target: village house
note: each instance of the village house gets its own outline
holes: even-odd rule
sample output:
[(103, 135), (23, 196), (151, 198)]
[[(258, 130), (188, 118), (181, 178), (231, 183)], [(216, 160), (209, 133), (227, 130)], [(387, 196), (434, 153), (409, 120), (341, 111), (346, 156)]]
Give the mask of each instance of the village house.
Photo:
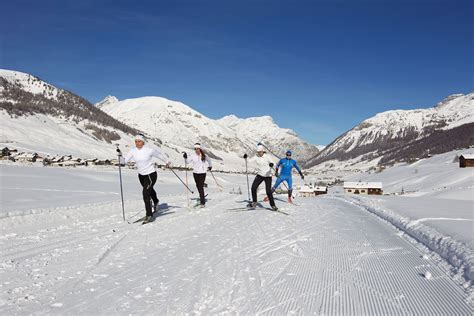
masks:
[(382, 186), (382, 182), (344, 182), (344, 192), (348, 194), (352, 194), (373, 195), (379, 195), (383, 194)]
[(474, 154), (462, 154), (459, 158), (459, 167), (462, 168), (470, 167), (474, 167)]
[(9, 158), (14, 156), (18, 154), (18, 150), (16, 149), (9, 149), (8, 147), (4, 147), (1, 152), (0, 157), (3, 160), (8, 160)]
[(15, 155), (15, 160), (21, 162), (36, 162), (38, 155), (37, 153), (22, 153), (16, 156)]
[(298, 195), (301, 197), (312, 197), (323, 194), (327, 194), (327, 187), (325, 186), (319, 186), (313, 187), (306, 185), (305, 185), (298, 190)]

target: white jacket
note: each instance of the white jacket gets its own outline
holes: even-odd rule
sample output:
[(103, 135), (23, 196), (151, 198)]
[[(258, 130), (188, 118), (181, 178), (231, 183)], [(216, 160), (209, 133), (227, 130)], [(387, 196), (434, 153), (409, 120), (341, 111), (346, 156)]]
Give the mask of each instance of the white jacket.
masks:
[(202, 174), (207, 172), (208, 167), (212, 167), (211, 160), (207, 154), (206, 157), (204, 161), (202, 161), (200, 154), (199, 156), (194, 153), (193, 153), (186, 159), (186, 163), (193, 166), (193, 173)]
[(168, 158), (162, 153), (158, 149), (144, 146), (140, 149), (135, 147), (130, 150), (125, 157), (120, 157), (122, 158), (120, 162), (125, 164), (132, 160), (135, 162), (137, 168), (140, 175), (147, 175), (155, 172), (154, 163), (153, 159), (154, 157), (158, 158), (164, 162), (169, 163)]
[(272, 175), (272, 170), (273, 168), (269, 166), (272, 162), (274, 165), (274, 161), (265, 153), (260, 157), (257, 155), (250, 160), (251, 166), (254, 167), (254, 172), (263, 177), (271, 177)]

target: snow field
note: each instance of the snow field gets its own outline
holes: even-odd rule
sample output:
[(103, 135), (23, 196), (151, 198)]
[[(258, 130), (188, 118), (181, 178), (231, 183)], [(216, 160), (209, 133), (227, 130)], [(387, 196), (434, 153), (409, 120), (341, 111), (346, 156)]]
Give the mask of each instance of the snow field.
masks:
[[(1, 218), (0, 247), (3, 256), (0, 268), (0, 287), (3, 294), (0, 303), (0, 314), (46, 313), (51, 314), (96, 314), (193, 313), (202, 314), (225, 313), (260, 314), (420, 314), (471, 315), (474, 308), (468, 303), (468, 294), (439, 267), (437, 262), (417, 248), (394, 228), (370, 213), (343, 200), (330, 196), (311, 199), (298, 199), (299, 208), (276, 201), (291, 215), (287, 216), (266, 210), (244, 211), (228, 210), (243, 204), (244, 195), (219, 194), (210, 186), (208, 208), (188, 211), (184, 193), (161, 197), (161, 202), (169, 207), (153, 222), (147, 225), (123, 223), (119, 201), (98, 202), (93, 205), (76, 205), (30, 215)], [(144, 207), (139, 199), (127, 200), (127, 216), (131, 216)], [(432, 275), (430, 281), (423, 276), (428, 270)], [(229, 183), (220, 177), (227, 189)]]

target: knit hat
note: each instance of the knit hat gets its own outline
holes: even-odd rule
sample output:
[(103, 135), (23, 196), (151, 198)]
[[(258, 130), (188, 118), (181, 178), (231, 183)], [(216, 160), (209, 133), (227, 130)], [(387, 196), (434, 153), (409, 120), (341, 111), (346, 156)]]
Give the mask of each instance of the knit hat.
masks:
[(257, 146), (257, 152), (264, 152), (265, 150), (264, 151), (264, 146), (260, 144), (258, 145)]
[(194, 149), (201, 149), (201, 144), (199, 143), (195, 143), (194, 145)]
[(139, 141), (145, 142), (145, 138), (143, 134), (137, 134), (134, 139), (135, 141), (137, 140), (141, 140)]

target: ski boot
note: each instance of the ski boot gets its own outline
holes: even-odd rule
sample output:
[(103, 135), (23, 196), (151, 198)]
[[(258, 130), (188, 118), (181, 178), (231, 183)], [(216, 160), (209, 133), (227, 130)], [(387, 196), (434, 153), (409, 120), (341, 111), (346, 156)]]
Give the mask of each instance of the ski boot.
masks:
[(146, 216), (143, 222), (142, 223), (142, 224), (146, 224), (150, 222), (151, 222), (152, 218), (152, 216)]
[(247, 208), (251, 209), (255, 209), (257, 205), (257, 204), (256, 202), (252, 202), (247, 204)]
[(278, 207), (274, 205), (275, 206), (271, 206), (272, 211), (278, 211)]

